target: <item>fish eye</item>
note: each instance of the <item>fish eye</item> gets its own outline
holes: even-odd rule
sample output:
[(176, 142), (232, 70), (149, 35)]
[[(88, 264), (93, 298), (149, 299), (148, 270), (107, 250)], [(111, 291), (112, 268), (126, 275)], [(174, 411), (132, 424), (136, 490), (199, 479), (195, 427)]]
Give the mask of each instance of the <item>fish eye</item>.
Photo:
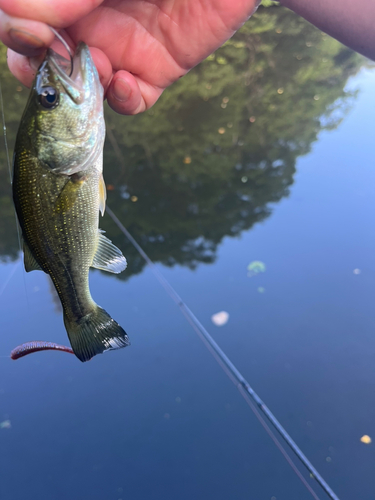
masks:
[(39, 95), (39, 100), (41, 104), (44, 108), (51, 109), (57, 106), (59, 102), (59, 94), (57, 90), (53, 87), (44, 87)]

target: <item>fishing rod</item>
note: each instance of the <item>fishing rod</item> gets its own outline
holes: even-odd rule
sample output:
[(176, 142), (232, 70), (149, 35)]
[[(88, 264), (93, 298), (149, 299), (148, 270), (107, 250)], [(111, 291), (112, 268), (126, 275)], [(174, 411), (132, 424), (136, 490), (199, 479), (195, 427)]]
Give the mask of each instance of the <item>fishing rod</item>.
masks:
[(254, 413), (301, 481), (315, 499), (319, 500), (319, 498), (295, 465), (265, 420), (262, 415), (266, 417), (271, 425), (276, 430), (324, 491), (332, 500), (339, 500), (339, 498), (308, 459), (284, 428), (240, 372), (185, 303), (172, 286), (159, 270), (154, 263), (113, 212), (107, 205), (106, 210), (109, 215), (120, 230), (127, 238), (146, 262), (156, 278), (179, 308), (207, 348), (230, 379), (236, 386), (240, 393)]

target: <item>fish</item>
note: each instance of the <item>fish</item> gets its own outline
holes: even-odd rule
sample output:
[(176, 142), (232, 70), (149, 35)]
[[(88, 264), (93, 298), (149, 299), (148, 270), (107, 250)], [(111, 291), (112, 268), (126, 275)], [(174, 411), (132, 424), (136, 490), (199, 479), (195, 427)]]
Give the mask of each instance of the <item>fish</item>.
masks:
[(19, 126), (14, 150), (12, 191), (14, 203), (21, 232), (26, 272), (41, 270), (50, 276), (62, 305), (64, 323), (73, 352), (80, 361), (84, 362), (103, 352), (125, 347), (130, 344), (128, 336), (122, 327), (103, 309), (94, 302), (89, 289), (89, 267), (120, 274), (126, 267), (127, 262), (121, 251), (107, 238), (99, 227), (99, 213), (104, 214), (106, 199), (106, 189), (102, 174), (105, 131), (103, 108), (103, 89), (87, 44), (80, 42), (70, 62), (51, 49), (47, 51), (46, 56), (38, 70)]

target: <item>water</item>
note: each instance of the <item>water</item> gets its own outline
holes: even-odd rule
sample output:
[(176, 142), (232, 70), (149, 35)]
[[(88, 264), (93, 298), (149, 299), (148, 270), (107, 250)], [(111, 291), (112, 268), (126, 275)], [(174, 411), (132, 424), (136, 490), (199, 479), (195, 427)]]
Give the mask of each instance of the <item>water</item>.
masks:
[[(363, 434), (375, 438), (374, 409), (374, 257), (375, 243), (373, 223), (375, 185), (372, 127), (375, 73), (365, 61), (280, 8), (259, 12), (257, 23), (265, 27), (254, 58), (241, 43), (257, 40), (249, 23), (233, 41), (171, 89), (152, 112), (137, 118), (106, 115), (112, 134), (106, 145), (105, 170), (110, 205), (193, 311), (285, 427), (341, 499), (373, 500), (374, 445), (360, 442)], [(132, 347), (98, 356), (85, 365), (66, 353), (37, 353), (16, 362), (0, 357), (0, 495), (3, 500), (33, 499), (147, 500), (172, 499), (253, 499), (302, 500), (311, 498), (240, 396), (151, 273), (107, 216), (101, 225), (129, 259), (129, 270), (119, 278), (93, 271), (90, 280), (93, 297), (128, 331)], [(18, 247), (10, 201), (6, 167), (1, 150), (0, 222), (0, 290), (14, 271), (0, 298), (0, 355), (6, 356), (14, 346), (30, 339), (67, 343), (61, 315), (45, 275), (35, 272), (26, 275), (16, 259)], [(4, 69), (2, 75), (10, 143), (14, 137), (26, 92), (18, 90)], [(255, 259), (266, 263), (266, 272), (248, 278), (246, 266)], [(210, 317), (221, 310), (229, 313), (228, 323), (218, 328)], [(336, 103), (330, 119), (321, 115)], [(274, 61), (270, 60), (268, 46), (273, 46)], [(310, 480), (321, 499), (326, 498)]]

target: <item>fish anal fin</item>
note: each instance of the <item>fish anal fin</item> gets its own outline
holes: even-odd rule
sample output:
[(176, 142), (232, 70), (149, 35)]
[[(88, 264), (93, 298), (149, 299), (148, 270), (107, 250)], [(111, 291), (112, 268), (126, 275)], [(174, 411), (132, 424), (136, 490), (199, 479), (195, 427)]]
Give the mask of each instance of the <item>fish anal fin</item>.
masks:
[(107, 238), (104, 236), (103, 232), (99, 228), (98, 233), (98, 244), (96, 252), (91, 267), (102, 270), (118, 274), (124, 270), (127, 266), (127, 262), (121, 251)]
[(100, 176), (99, 185), (99, 209), (101, 213), (102, 217), (104, 215), (106, 204), (107, 195), (106, 190), (106, 186), (104, 180), (103, 175)]
[(25, 241), (23, 241), (24, 261), (24, 265), (26, 272), (30, 272), (34, 270), (39, 270), (43, 271), (43, 270), (36, 260), (28, 246)]

